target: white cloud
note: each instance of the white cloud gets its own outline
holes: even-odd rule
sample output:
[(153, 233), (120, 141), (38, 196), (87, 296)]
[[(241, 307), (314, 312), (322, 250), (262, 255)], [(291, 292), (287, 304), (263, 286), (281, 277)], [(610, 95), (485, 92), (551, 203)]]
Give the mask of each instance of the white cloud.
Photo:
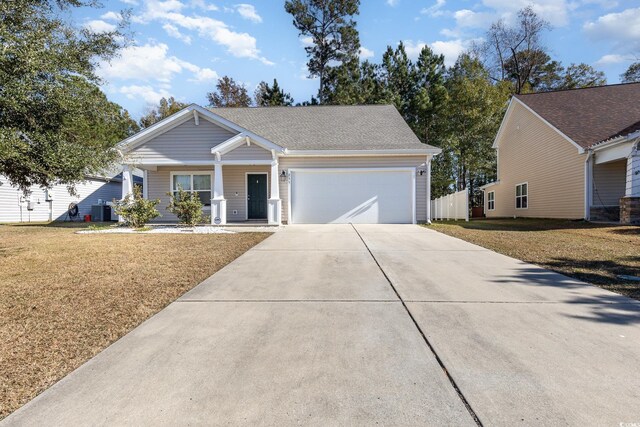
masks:
[(138, 1), (136, 0), (121, 0), (121, 2), (126, 4), (133, 5), (138, 5)]
[(193, 74), (195, 74), (194, 78), (189, 80), (189, 81), (200, 82), (207, 82), (216, 80), (220, 77), (219, 76), (214, 70), (207, 68), (204, 68), (200, 69)]
[[(482, 0), (483, 5), (494, 10), (508, 21), (515, 19), (517, 12), (530, 5), (537, 14), (555, 26), (563, 26), (567, 24), (569, 11), (573, 8), (573, 4), (565, 0), (538, 0), (534, 1), (528, 0)], [(487, 22), (486, 28), (492, 23)]]
[(183, 29), (197, 32), (200, 37), (208, 38), (225, 47), (230, 54), (237, 57), (249, 58), (258, 60), (267, 65), (273, 65), (273, 63), (260, 54), (260, 50), (256, 46), (257, 40), (252, 36), (247, 33), (241, 33), (231, 30), (228, 25), (219, 20), (204, 16), (195, 15), (189, 16), (183, 14), (175, 11), (165, 11), (168, 9), (174, 10), (182, 7), (182, 4), (176, 0), (168, 0), (164, 2), (156, 0), (146, 0), (146, 8), (143, 13), (135, 18), (136, 22), (143, 23), (148, 23), (153, 21), (157, 21), (170, 24)]
[(464, 52), (467, 48), (469, 44), (470, 40), (466, 40), (456, 39), (458, 40), (442, 41), (436, 41), (430, 44), (430, 46), (434, 53), (444, 55), (445, 59), (445, 65), (449, 67), (455, 64), (455, 62), (460, 54)]
[(196, 65), (173, 56), (168, 56), (168, 46), (162, 43), (157, 44), (146, 44), (142, 46), (131, 46), (123, 49), (120, 56), (114, 59), (109, 63), (104, 62), (99, 65), (98, 72), (101, 77), (110, 81), (124, 81), (135, 80), (147, 83), (154, 83), (166, 89), (170, 89), (170, 83), (174, 76), (186, 70), (192, 74), (190, 81), (199, 82), (212, 80), (217, 78), (217, 72), (208, 68), (202, 68)]
[(313, 45), (313, 38), (309, 36), (307, 36), (300, 38), (300, 40), (301, 44), (306, 47), (306, 46), (310, 46)]
[(367, 47), (361, 46), (359, 52), (359, 58), (362, 60), (374, 57), (375, 53), (371, 50), (366, 48)]
[(499, 17), (494, 14), (486, 12), (476, 12), (471, 10), (465, 9), (454, 12), (453, 16), (456, 22), (456, 25), (461, 28), (487, 28)]
[(84, 27), (94, 33), (100, 33), (113, 31), (117, 28), (116, 25), (106, 22), (102, 20), (92, 20), (85, 23)]
[(135, 100), (139, 99), (143, 99), (146, 103), (151, 104), (157, 104), (162, 97), (167, 98), (171, 96), (169, 92), (165, 90), (157, 90), (152, 87), (148, 85), (131, 85), (118, 88), (116, 91), (125, 95), (129, 99)]
[(255, 23), (262, 23), (262, 18), (257, 12), (254, 6), (250, 4), (242, 3), (235, 6), (237, 11), (242, 18), (246, 19)]
[(608, 54), (603, 56), (594, 63), (598, 66), (603, 66), (622, 63), (634, 61), (634, 56), (630, 55)]
[[(443, 41), (436, 41), (429, 44), (429, 46), (435, 54), (442, 54), (445, 58), (445, 65), (449, 67), (454, 64), (460, 54), (466, 50), (472, 40), (468, 40), (456, 39), (457, 40)], [(416, 43), (411, 40), (405, 40), (404, 43), (406, 52), (409, 58), (415, 61), (418, 57), (423, 48), (427, 45), (425, 42), (418, 40)]]
[(104, 20), (111, 21), (119, 21), (122, 19), (122, 15), (119, 13), (111, 11), (109, 11), (101, 16), (100, 18)]
[(182, 34), (178, 28), (171, 24), (167, 23), (162, 27), (169, 36), (180, 40), (187, 44), (191, 44), (191, 39), (192, 38), (187, 35)]
[(220, 9), (216, 6), (217, 5), (207, 3), (203, 0), (191, 0), (191, 7), (196, 8), (198, 8), (207, 11), (216, 11)]
[(412, 40), (406, 40), (402, 43), (404, 43), (406, 53), (409, 58), (413, 60), (417, 59), (421, 51), (427, 43), (420, 41), (420, 40), (414, 43)]
[(612, 13), (601, 16), (595, 21), (585, 23), (583, 29), (590, 38), (594, 40), (605, 40), (614, 41), (616, 49), (628, 52), (636, 51), (640, 50), (640, 8), (631, 8), (618, 13)]
[(387, 5), (392, 6), (390, 7), (395, 7), (399, 2), (399, 0), (386, 0)]
[(436, 0), (436, 1), (432, 6), (424, 8), (420, 11), (421, 14), (425, 14), (430, 16), (433, 17), (437, 17), (443, 15), (442, 7), (446, 5), (446, 0)]

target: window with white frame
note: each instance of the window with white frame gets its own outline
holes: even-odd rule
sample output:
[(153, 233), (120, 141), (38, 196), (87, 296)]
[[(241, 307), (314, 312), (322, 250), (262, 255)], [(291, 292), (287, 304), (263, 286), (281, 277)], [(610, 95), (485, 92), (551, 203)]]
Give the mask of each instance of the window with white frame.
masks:
[(489, 191), (487, 195), (487, 209), (490, 210), (495, 210), (495, 191)]
[(193, 193), (197, 193), (200, 200), (204, 206), (210, 206), (212, 196), (211, 192), (212, 186), (212, 174), (207, 172), (192, 172), (188, 173), (184, 172), (173, 172), (171, 175), (172, 186), (171, 190), (174, 196), (177, 196), (178, 189), (181, 188), (185, 191)]
[(528, 209), (528, 183), (524, 183), (516, 185), (516, 209)]

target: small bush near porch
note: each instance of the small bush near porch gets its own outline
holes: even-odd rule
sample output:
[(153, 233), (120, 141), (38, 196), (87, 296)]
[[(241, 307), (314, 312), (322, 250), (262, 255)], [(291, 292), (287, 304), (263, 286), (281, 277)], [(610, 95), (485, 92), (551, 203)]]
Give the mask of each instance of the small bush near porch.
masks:
[(209, 234), (192, 235), (174, 234), (133, 235), (109, 234), (74, 234), (80, 224), (53, 224), (48, 226), (0, 226), (0, 377), (0, 419), (6, 416), (200, 282), (267, 237), (267, 233)]
[(640, 276), (640, 227), (597, 224), (563, 220), (541, 219), (488, 219), (468, 222), (456, 221), (436, 222), (429, 227), (435, 230), (470, 242), (526, 262), (532, 263), (593, 284), (602, 288), (640, 300), (640, 282), (621, 278), (620, 275), (633, 276)]

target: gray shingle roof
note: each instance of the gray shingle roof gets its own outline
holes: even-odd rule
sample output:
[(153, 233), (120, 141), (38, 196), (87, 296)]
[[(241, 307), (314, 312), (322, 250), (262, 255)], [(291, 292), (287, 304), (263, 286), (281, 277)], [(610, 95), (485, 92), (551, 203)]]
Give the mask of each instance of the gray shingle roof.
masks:
[(640, 117), (640, 82), (629, 84), (620, 84), (588, 88), (529, 94), (515, 96), (558, 129), (582, 147), (587, 148), (602, 141), (637, 130)]
[(225, 108), (211, 108), (212, 112), (274, 143), (291, 150), (364, 150), (421, 149), (436, 148), (429, 145), (421, 143), (393, 105), (371, 105), (369, 106), (317, 106), (295, 107)]

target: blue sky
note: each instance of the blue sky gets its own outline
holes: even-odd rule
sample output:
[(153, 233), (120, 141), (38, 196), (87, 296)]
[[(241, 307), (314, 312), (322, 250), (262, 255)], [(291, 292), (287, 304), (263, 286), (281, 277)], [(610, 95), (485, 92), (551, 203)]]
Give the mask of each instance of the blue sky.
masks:
[[(110, 99), (124, 106), (137, 118), (162, 96), (173, 96), (182, 101), (206, 105), (206, 93), (212, 90), (218, 77), (228, 75), (248, 86), (251, 94), (261, 79), (270, 82), (275, 78), (298, 101), (308, 100), (317, 90), (318, 81), (307, 77), (304, 43), (291, 23), (292, 19), (284, 10), (284, 0), (241, 0), (235, 1), (213, 0), (106, 0), (102, 9), (79, 9), (74, 17), (79, 24), (97, 31), (109, 30), (114, 25), (121, 10), (131, 8), (133, 44), (109, 64), (100, 64), (99, 73), (106, 82), (103, 88)], [(472, 41), (481, 38), (489, 25), (497, 19), (513, 20), (517, 10), (529, 4), (554, 26), (545, 41), (554, 58), (568, 65), (572, 62), (586, 62), (605, 72), (609, 83), (619, 82), (619, 76), (640, 54), (640, 8), (637, 0), (362, 0), (358, 22), (362, 46), (361, 57), (379, 61), (387, 45), (396, 45), (400, 39), (406, 43), (410, 55), (415, 57), (423, 44), (428, 44), (438, 53), (443, 53), (448, 64), (453, 63), (458, 54)]]

